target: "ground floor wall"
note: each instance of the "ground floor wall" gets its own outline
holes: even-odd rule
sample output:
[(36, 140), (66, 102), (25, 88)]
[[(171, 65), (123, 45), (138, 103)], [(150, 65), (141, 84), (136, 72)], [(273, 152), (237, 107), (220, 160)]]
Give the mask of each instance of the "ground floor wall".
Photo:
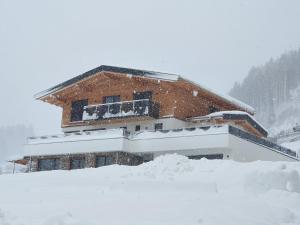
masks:
[[(133, 166), (141, 164), (143, 161), (143, 157), (139, 156), (125, 152), (99, 152), (95, 153), (74, 154), (62, 155), (56, 155), (38, 156), (24, 157), (28, 162), (27, 167), (28, 165), (28, 171), (34, 172), (37, 171), (45, 170), (41, 168), (41, 164), (42, 160), (56, 160), (53, 162), (56, 162), (52, 169), (66, 170), (72, 169), (72, 160), (80, 160), (77, 162), (83, 161), (81, 168), (91, 168), (100, 167), (97, 164), (97, 160), (99, 157), (104, 158), (110, 158), (109, 163), (104, 163), (100, 166), (115, 164), (124, 165), (128, 165)], [(47, 169), (47, 170), (51, 170), (51, 169)]]

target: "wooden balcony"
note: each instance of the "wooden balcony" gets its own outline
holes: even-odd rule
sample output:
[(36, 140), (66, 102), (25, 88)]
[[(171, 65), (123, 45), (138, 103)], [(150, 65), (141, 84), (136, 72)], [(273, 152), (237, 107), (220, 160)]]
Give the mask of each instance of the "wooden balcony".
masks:
[(137, 100), (118, 102), (102, 104), (94, 105), (89, 105), (84, 107), (83, 117), (83, 121), (97, 120), (101, 120), (117, 118), (138, 117), (147, 116), (155, 118), (159, 118), (159, 104), (152, 101), (148, 99), (143, 99), (141, 100)]

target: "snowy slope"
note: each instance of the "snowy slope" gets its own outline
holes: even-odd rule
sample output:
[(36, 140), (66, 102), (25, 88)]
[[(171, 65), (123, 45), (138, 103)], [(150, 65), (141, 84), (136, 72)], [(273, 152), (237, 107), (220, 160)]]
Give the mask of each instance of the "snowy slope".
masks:
[(277, 107), (275, 113), (275, 118), (276, 118), (275, 122), (271, 125), (270, 130), (271, 134), (278, 134), (281, 132), (285, 132), (291, 130), (298, 123), (300, 123), (300, 85), (298, 88), (292, 91), (291, 91), (293, 98), (292, 96), (291, 100), (278, 106)]
[(292, 140), (285, 140), (287, 141), (280, 144), (285, 147), (295, 151), (298, 155), (299, 157), (300, 155), (300, 135), (299, 135), (295, 137), (294, 136)]
[(266, 63), (264, 65), (252, 67), (247, 76), (242, 83), (236, 83), (230, 92), (230, 95), (237, 98), (254, 107), (257, 113), (256, 118), (269, 129), (271, 135), (276, 135), (282, 131), (290, 129), (298, 123), (300, 123), (299, 112), (300, 114), (300, 49), (284, 53), (279, 58), (270, 60)]
[(300, 224), (300, 168), (299, 163), (264, 162), (242, 163), (222, 160), (209, 161), (205, 159), (197, 161), (176, 155), (171, 155), (158, 158), (154, 161), (137, 167), (120, 166), (116, 165), (94, 169), (88, 169), (72, 171), (55, 171), (26, 174), (0, 175), (0, 224), (11, 225), (94, 225), (98, 224), (113, 225), (123, 224), (128, 225), (190, 225), (194, 224), (253, 225)]

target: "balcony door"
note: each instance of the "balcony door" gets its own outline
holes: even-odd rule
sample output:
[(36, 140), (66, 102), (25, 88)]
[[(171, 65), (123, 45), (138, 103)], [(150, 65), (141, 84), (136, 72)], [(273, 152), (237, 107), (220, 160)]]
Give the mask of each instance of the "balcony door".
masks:
[(134, 102), (134, 111), (135, 115), (144, 116), (148, 115), (150, 110), (150, 102), (152, 98), (152, 93), (151, 91), (147, 91), (145, 92), (135, 92), (133, 96), (134, 100), (139, 100)]
[(86, 98), (85, 100), (81, 100), (73, 101), (72, 103), (71, 120), (73, 122), (78, 121), (82, 121), (83, 113), (84, 109), (85, 108), (83, 107), (88, 105), (88, 101)]

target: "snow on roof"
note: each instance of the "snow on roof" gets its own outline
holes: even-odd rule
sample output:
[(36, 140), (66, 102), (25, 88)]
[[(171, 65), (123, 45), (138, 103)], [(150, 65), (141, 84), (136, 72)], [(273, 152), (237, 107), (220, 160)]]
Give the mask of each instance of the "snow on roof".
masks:
[(224, 100), (240, 107), (240, 108), (245, 110), (253, 114), (255, 114), (255, 109), (249, 105), (237, 99), (225, 94), (217, 92), (217, 91), (211, 89), (199, 84), (198, 83), (185, 78), (181, 76), (181, 80), (182, 79), (193, 84), (198, 87), (216, 95)]
[(159, 72), (153, 71), (143, 70), (128, 68), (118, 67), (112, 66), (102, 65), (73, 78), (66, 81), (46, 90), (36, 94), (34, 97), (38, 99), (54, 93), (60, 90), (77, 82), (92, 76), (100, 72), (105, 72), (103, 71), (110, 72), (123, 73), (130, 77), (135, 76), (139, 76), (161, 80), (172, 81), (172, 82), (180, 80), (180, 79), (193, 84), (198, 87), (207, 91), (215, 95), (232, 104), (236, 105), (241, 108), (253, 114), (255, 113), (255, 110), (250, 106), (230, 96), (223, 94), (218, 93), (195, 82), (176, 74)]
[(242, 111), (221, 111), (219, 112), (215, 112), (208, 115), (209, 116), (217, 116), (218, 114), (222, 114), (222, 115), (226, 114), (237, 115), (246, 115), (248, 116), (253, 120), (260, 126), (265, 130), (267, 131), (267, 129), (259, 122), (251, 115), (249, 113)]
[(268, 130), (260, 123), (251, 115), (248, 113), (244, 111), (240, 111), (235, 110), (231, 111), (220, 111), (209, 114), (205, 116), (199, 117), (190, 118), (192, 119), (211, 118), (216, 117), (223, 117), (225, 115), (243, 115), (249, 117), (254, 123), (255, 127), (259, 129), (264, 133), (268, 134)]
[(207, 115), (207, 117), (212, 117), (223, 116), (224, 114), (228, 114), (241, 115), (245, 115), (252, 116), (246, 112), (242, 111), (232, 110), (230, 111), (220, 111), (212, 113)]
[(157, 72), (155, 71), (141, 70), (129, 68), (118, 67), (105, 65), (102, 65), (98, 67), (84, 73), (68, 80), (46, 90), (36, 94), (34, 97), (38, 99), (53, 93), (79, 81), (85, 79), (94, 75), (100, 72), (104, 72), (104, 71), (108, 72), (123, 73), (130, 77), (133, 76), (139, 76), (153, 78), (163, 80), (173, 81), (177, 81), (179, 79), (179, 75), (167, 73)]

